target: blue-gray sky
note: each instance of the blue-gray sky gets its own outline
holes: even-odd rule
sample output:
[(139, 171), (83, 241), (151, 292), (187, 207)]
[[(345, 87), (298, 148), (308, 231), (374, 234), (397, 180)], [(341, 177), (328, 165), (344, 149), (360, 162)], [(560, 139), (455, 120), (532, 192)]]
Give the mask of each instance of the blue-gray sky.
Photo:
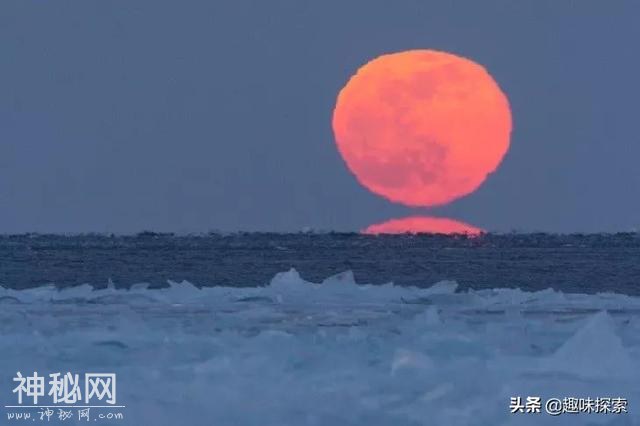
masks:
[(640, 139), (639, 135), (640, 59), (638, 52), (640, 3), (629, 1), (427, 1), (423, 0), (279, 1), (53, 1), (3, 0), (0, 4), (0, 232), (133, 232), (144, 230), (187, 232), (218, 230), (296, 231), (306, 226), (327, 230), (357, 230), (374, 223), (419, 212), (392, 204), (366, 191), (350, 174), (335, 148), (330, 122), (336, 94), (358, 67), (380, 54), (417, 48), (444, 49), (484, 64), (510, 98), (514, 123), (511, 147), (501, 166), (476, 193), (432, 212), (497, 231), (624, 231), (640, 227)]

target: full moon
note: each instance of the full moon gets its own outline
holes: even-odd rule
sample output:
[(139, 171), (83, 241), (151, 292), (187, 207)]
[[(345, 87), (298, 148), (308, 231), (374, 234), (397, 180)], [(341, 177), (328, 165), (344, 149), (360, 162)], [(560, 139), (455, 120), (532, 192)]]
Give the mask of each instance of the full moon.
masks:
[(512, 123), (508, 100), (496, 82), (482, 66), (468, 59), (445, 52), (430, 50), (412, 50), (380, 56), (362, 66), (339, 93), (333, 115), (332, 125), (338, 150), (349, 168), (360, 183), (373, 192), (393, 201), (410, 206), (434, 206), (444, 204), (475, 191), (498, 166), (508, 149)]

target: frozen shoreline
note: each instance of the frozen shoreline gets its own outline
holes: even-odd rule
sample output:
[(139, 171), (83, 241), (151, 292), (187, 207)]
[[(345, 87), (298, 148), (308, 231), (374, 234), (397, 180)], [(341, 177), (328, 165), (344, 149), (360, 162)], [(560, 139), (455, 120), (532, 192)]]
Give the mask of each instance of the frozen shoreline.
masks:
[(562, 414), (562, 424), (640, 424), (635, 406), (640, 403), (640, 298), (616, 294), (583, 295), (547, 290), (532, 293), (515, 289), (457, 290), (456, 282), (441, 282), (427, 288), (356, 284), (348, 271), (328, 278), (321, 285), (303, 281), (295, 270), (277, 274), (268, 286), (247, 288), (229, 287), (198, 288), (186, 282), (174, 283), (166, 289), (148, 290), (142, 284), (130, 290), (105, 289), (93, 290), (89, 285), (59, 290), (49, 286), (28, 290), (0, 289), (3, 376), (8, 389), (16, 372), (110, 371), (118, 374), (118, 402), (126, 405), (124, 424), (317, 425), (325, 424), (358, 425), (489, 425), (558, 424), (558, 419), (547, 414), (508, 414), (511, 396), (572, 397), (627, 397), (628, 414)]

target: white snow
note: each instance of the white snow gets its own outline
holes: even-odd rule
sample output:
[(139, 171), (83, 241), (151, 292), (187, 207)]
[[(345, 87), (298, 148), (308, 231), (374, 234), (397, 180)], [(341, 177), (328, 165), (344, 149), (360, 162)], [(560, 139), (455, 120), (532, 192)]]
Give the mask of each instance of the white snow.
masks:
[[(306, 282), (294, 269), (276, 275), (267, 286), (247, 288), (214, 287), (200, 289), (189, 282), (173, 283), (166, 289), (150, 290), (142, 283), (129, 290), (94, 290), (88, 285), (58, 291), (52, 286), (20, 291), (0, 288), (0, 354), (3, 389), (2, 406), (16, 403), (11, 380), (17, 372), (46, 374), (58, 372), (115, 372), (118, 376), (118, 403), (124, 405), (125, 421), (109, 423), (132, 425), (441, 425), (640, 425), (640, 298), (614, 294), (566, 294), (550, 289), (533, 293), (512, 289), (458, 291), (456, 282), (441, 282), (426, 288), (357, 284), (349, 271), (316, 283)], [(509, 397), (622, 397), (628, 400), (628, 414), (509, 414)]]

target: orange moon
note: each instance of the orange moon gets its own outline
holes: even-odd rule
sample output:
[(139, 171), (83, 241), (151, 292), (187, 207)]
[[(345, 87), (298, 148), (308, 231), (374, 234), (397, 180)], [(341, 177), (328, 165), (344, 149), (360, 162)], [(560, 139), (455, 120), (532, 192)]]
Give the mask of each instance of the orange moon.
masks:
[(412, 50), (380, 56), (362, 66), (339, 93), (333, 115), (332, 125), (337, 146), (348, 167), (360, 183), (373, 192), (393, 201), (410, 206), (432, 206), (444, 204), (475, 191), (498, 166), (508, 149), (512, 124), (509, 104), (506, 96), (484, 67), (468, 59), (445, 52), (430, 50)]
[(362, 233), (369, 234), (392, 234), (415, 233), (455, 234), (466, 234), (476, 236), (485, 231), (481, 229), (462, 222), (446, 218), (434, 217), (426, 217), (416, 216), (399, 219), (393, 219), (383, 223), (372, 225), (365, 229)]

